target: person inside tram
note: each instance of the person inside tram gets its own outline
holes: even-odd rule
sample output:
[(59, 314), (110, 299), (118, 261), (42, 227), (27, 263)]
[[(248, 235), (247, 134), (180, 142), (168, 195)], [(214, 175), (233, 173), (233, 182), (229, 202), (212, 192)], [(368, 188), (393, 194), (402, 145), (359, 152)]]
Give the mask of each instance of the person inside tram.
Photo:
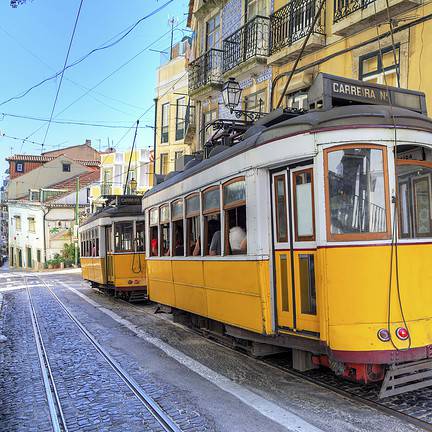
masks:
[(220, 221), (215, 219), (210, 219), (208, 222), (208, 239), (211, 235), (211, 242), (209, 248), (209, 256), (216, 256), (221, 255), (221, 238)]
[(158, 245), (156, 237), (151, 240), (151, 256), (157, 256), (158, 254)]
[(174, 247), (174, 252), (175, 256), (183, 256), (184, 254), (183, 234), (183, 229), (182, 225), (178, 224), (176, 227), (176, 235)]
[(231, 254), (243, 254), (247, 252), (247, 240), (246, 231), (240, 226), (235, 226), (230, 228), (229, 235), (229, 242)]
[(199, 236), (194, 243), (192, 245), (193, 249), (192, 254), (192, 256), (199, 256), (201, 254), (200, 245), (200, 241)]

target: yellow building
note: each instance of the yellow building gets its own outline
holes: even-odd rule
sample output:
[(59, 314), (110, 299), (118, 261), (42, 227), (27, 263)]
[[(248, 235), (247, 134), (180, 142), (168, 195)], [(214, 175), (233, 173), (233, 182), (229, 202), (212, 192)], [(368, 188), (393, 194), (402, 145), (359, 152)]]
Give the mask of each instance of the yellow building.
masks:
[[(153, 186), (153, 151), (146, 149), (139, 149), (133, 151), (131, 156), (131, 149), (123, 152), (109, 152), (101, 153), (100, 178), (99, 182), (92, 185), (90, 189), (90, 200), (93, 206), (96, 207), (103, 203), (103, 195), (123, 195), (125, 189), (126, 177), (128, 177), (128, 183), (126, 189), (126, 194), (142, 194)], [(129, 175), (127, 175), (129, 163), (130, 160), (130, 166)]]
[(162, 57), (160, 66), (157, 71), (156, 104), (157, 108), (156, 125), (156, 149), (155, 168), (156, 174), (166, 175), (168, 173), (177, 169), (181, 170), (184, 163), (183, 156), (191, 154), (191, 141), (190, 136), (194, 126), (190, 123), (191, 114), (188, 92), (188, 76), (186, 66), (186, 60), (190, 47), (190, 38), (185, 37), (182, 41), (174, 45), (167, 55)]
[[(217, 119), (233, 118), (233, 114), (224, 107), (221, 94), (223, 84), (233, 76), (242, 89), (242, 101), (238, 108), (243, 110), (268, 112), (276, 107), (282, 94), (281, 107), (307, 108), (306, 93), (315, 77), (321, 72), (378, 83), (425, 91), (430, 111), (432, 111), (432, 81), (428, 79), (428, 66), (432, 57), (432, 0), (325, 0), (321, 9), (322, 0), (221, 0), (210, 2), (202, 0), (190, 0), (188, 23), (195, 33), (192, 45), (189, 67), (189, 93), (194, 102), (197, 122), (195, 141), (195, 149), (201, 149), (214, 131), (206, 125)], [(300, 60), (287, 90), (283, 92), (289, 75), (298, 56)], [(312, 26), (313, 28), (303, 52), (302, 48)]]

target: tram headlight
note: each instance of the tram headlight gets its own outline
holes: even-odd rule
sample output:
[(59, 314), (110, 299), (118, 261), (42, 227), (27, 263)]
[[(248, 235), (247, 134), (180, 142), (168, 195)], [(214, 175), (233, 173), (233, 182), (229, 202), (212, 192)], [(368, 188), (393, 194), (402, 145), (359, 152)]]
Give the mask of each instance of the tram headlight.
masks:
[(390, 332), (386, 329), (380, 329), (377, 334), (378, 337), (381, 341), (386, 342), (390, 340)]
[(407, 340), (409, 336), (409, 334), (408, 330), (402, 327), (400, 327), (396, 329), (396, 336), (401, 340)]

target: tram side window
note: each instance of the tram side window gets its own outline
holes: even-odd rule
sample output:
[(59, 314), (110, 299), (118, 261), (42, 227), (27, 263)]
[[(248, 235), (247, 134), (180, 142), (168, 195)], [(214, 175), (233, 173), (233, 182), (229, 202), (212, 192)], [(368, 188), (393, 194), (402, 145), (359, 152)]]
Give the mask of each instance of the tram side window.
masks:
[(114, 224), (114, 244), (115, 252), (129, 252), (133, 251), (133, 222), (119, 222)]
[(295, 228), (296, 241), (312, 241), (315, 239), (314, 206), (313, 181), (313, 169), (305, 169), (307, 170), (298, 171), (293, 173), (294, 210)]
[(159, 209), (155, 208), (149, 211), (149, 218), (150, 230), (149, 234), (150, 244), (150, 256), (158, 256), (158, 219), (159, 221), (158, 214), (158, 210)]
[(170, 256), (170, 234), (169, 211), (169, 205), (164, 205), (160, 207), (160, 252), (161, 256)]
[(140, 222), (136, 222), (136, 251), (139, 252), (144, 252), (145, 250), (145, 222), (143, 221), (138, 221)]
[(185, 199), (186, 206), (186, 218), (187, 240), (186, 238), (187, 246), (187, 256), (198, 256), (201, 254), (200, 239), (200, 207), (199, 194), (197, 193)]
[(225, 184), (223, 188), (225, 219), (225, 255), (231, 255), (246, 254), (247, 252), (246, 210), (246, 199), (245, 182), (244, 177), (240, 179), (236, 179)]
[(217, 256), (221, 255), (221, 245), (222, 247), (221, 231), (220, 196), (220, 190), (218, 185), (203, 192), (203, 204), (204, 226), (204, 255)]
[(385, 168), (386, 157), (382, 149), (377, 147), (358, 147), (349, 146), (342, 148), (338, 148), (327, 151), (327, 203), (330, 240), (342, 239), (343, 240), (365, 238), (389, 238), (389, 229), (387, 221), (387, 180)]
[(173, 256), (184, 256), (184, 238), (183, 215), (183, 199), (176, 201), (172, 203), (171, 208), (171, 215), (173, 231)]
[(397, 172), (399, 195), (399, 235), (403, 238), (419, 238), (432, 237), (432, 215), (431, 211), (432, 199), (432, 165), (421, 161), (404, 161), (400, 160), (397, 164)]

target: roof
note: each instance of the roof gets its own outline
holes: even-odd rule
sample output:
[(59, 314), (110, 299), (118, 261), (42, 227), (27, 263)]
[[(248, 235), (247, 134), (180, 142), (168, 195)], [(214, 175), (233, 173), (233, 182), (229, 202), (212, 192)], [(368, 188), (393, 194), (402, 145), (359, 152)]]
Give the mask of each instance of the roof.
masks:
[(144, 198), (150, 196), (200, 172), (204, 171), (240, 154), (257, 147), (279, 139), (302, 133), (312, 132), (328, 128), (371, 127), (398, 127), (425, 130), (432, 133), (432, 119), (426, 116), (407, 109), (380, 105), (350, 105), (330, 109), (326, 111), (318, 110), (313, 110), (301, 115), (293, 117), (280, 110), (274, 111), (261, 119), (245, 133), (241, 142), (220, 152), (215, 155), (196, 164), (182, 172), (172, 175), (160, 184), (155, 186), (144, 194)]
[(41, 155), (49, 155), (52, 153), (56, 153), (56, 154), (60, 151), (74, 149), (72, 148), (86, 147), (92, 149), (94, 152), (99, 153), (98, 151), (91, 146), (91, 140), (89, 144), (89, 142), (82, 143), (84, 144), (79, 144), (61, 148), (61, 149), (56, 150), (52, 150), (41, 153)]
[(65, 192), (56, 196), (55, 196), (50, 199), (46, 200), (46, 202), (54, 201), (59, 199), (71, 193), (76, 191), (77, 181), (79, 177), (79, 184), (80, 190), (99, 180), (100, 176), (99, 170), (95, 170), (79, 175), (70, 178), (54, 184), (48, 186), (46, 189), (58, 189), (65, 190)]
[(142, 209), (141, 205), (124, 205), (120, 206), (103, 207), (88, 218), (80, 225), (83, 226), (93, 221), (106, 217), (112, 218), (116, 217), (131, 216), (136, 216), (143, 215)]
[[(33, 155), (22, 155), (16, 154), (18, 155), (13, 155), (7, 158), (6, 157), (6, 161), (10, 161), (31, 162), (38, 162), (43, 163), (51, 161), (61, 156), (55, 156)], [(100, 160), (78, 160), (72, 159), (76, 162), (86, 166), (91, 166), (96, 167), (100, 166)]]

